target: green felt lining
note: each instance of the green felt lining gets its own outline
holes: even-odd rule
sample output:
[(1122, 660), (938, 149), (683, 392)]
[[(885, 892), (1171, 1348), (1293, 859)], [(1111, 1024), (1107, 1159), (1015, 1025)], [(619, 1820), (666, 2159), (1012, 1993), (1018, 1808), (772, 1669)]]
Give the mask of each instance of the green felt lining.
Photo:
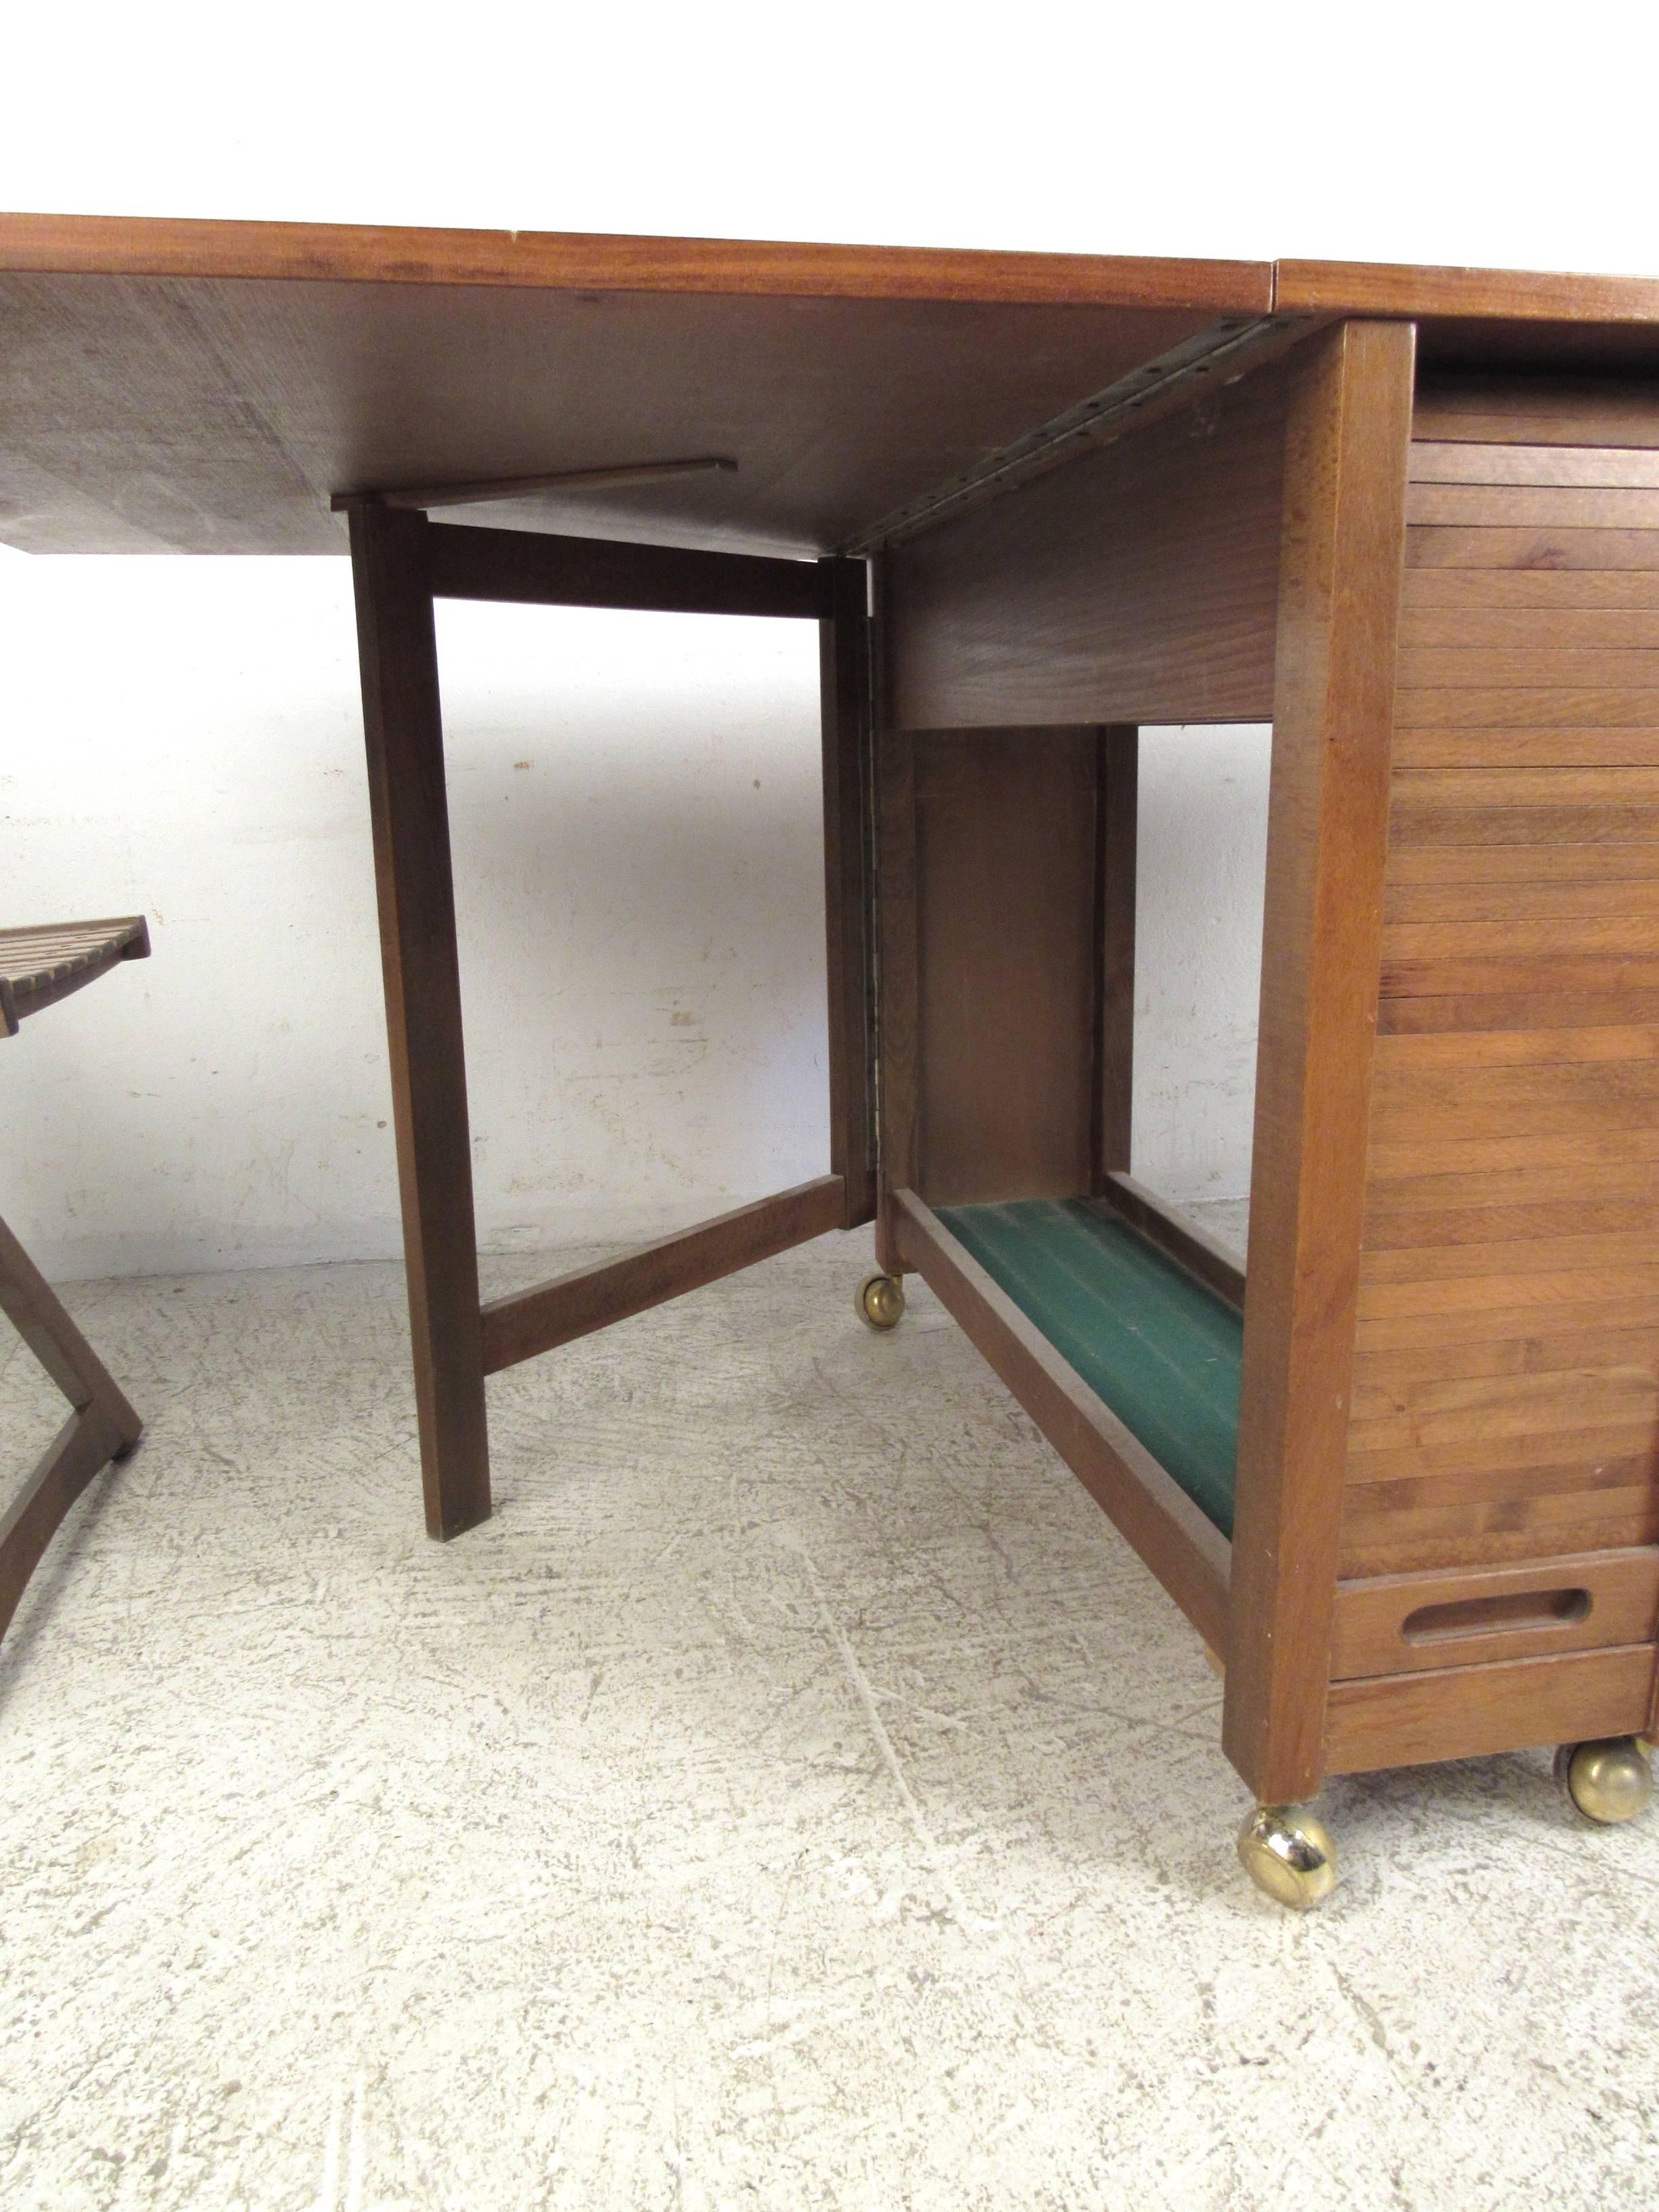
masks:
[(1243, 1323), (1239, 1314), (1133, 1230), (1103, 1200), (1077, 1199), (1061, 1201), (1034, 1200), (940, 1207), (939, 1218), (1194, 1501), (1231, 1538), (1232, 1526)]

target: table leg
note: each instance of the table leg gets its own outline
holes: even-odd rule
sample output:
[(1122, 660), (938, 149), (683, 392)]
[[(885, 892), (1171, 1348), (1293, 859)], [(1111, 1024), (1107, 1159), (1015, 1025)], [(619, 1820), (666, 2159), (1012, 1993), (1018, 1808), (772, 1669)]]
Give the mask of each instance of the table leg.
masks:
[(351, 514), (351, 535), (371, 806), (426, 1522), (434, 1538), (454, 1536), (489, 1516), (490, 1497), (478, 1281), (459, 981), (433, 609), (424, 515), (362, 506)]

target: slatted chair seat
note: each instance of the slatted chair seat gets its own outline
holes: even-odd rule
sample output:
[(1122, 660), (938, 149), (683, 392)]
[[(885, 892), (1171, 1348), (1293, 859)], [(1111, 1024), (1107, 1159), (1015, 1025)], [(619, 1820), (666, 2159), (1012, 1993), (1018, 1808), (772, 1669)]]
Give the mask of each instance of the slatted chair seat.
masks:
[[(139, 1418), (12, 1231), (0, 1220), (0, 1306), (72, 1407), (69, 1418), (0, 1520), (0, 1636), (3, 1635), (34, 1568), (70, 1506), (103, 1466), (131, 1451), (143, 1431)], [(146, 920), (134, 916), (0, 930), (0, 1036), (15, 1036), (22, 1018), (70, 994), (124, 961), (147, 957), (150, 949)]]
[(21, 1019), (81, 988), (120, 961), (147, 957), (150, 951), (147, 920), (142, 915), (77, 922), (0, 929), (0, 1034), (16, 1035)]

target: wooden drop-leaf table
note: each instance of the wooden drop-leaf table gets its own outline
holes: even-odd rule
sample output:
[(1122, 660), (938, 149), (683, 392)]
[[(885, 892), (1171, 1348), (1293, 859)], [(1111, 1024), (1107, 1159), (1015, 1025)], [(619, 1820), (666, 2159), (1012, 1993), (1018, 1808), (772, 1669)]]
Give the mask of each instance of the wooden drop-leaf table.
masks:
[[(858, 1293), (872, 1325), (897, 1322), (905, 1273), (921, 1273), (1185, 1613), (1225, 1672), (1224, 1749), (1258, 1801), (1240, 1847), (1257, 1881), (1295, 1905), (1331, 1882), (1330, 1842), (1305, 1808), (1328, 1774), (1559, 1744), (1567, 1796), (1593, 1819), (1624, 1818), (1645, 1799), (1659, 1632), (1659, 283), (1500, 272), (13, 216), (0, 222), (0, 539), (44, 551), (344, 554), (353, 560), (428, 1528), (454, 1537), (489, 1512), (485, 1376), (825, 1231), (875, 1220), (881, 1273)], [(831, 1149), (823, 1176), (604, 1266), (480, 1303), (433, 605), (441, 597), (792, 618), (816, 623), (822, 647)], [(1131, 1176), (1138, 728), (1272, 722), (1267, 897), (1247, 1272)]]

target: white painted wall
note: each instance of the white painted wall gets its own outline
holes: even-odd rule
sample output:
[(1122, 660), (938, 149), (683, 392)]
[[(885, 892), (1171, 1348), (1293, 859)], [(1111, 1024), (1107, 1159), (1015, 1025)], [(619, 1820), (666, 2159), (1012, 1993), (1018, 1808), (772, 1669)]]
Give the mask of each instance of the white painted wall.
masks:
[[(0, 556), (0, 850), (8, 919), (146, 910), (155, 952), (0, 1044), (3, 1209), (46, 1267), (69, 1276), (382, 1255), (398, 1249), (397, 1206), (349, 571), (337, 561), (40, 561)], [(452, 605), (439, 609), (481, 1241), (493, 1250), (644, 1232), (822, 1172), (827, 1165), (816, 629), (808, 624)]]
[(1263, 726), (1143, 730), (1139, 746), (1135, 1054), (1132, 1170), (1143, 1181), (1176, 1201), (1243, 1197), (1249, 1188), (1265, 872), (1269, 728)]
[[(591, 10), (295, 1), (280, 13), (178, 4), (137, 11), (97, 1), (7, 24), (9, 80), (67, 95), (12, 100), (0, 140), (0, 204), (26, 209), (496, 225), (1148, 252), (1462, 261), (1644, 272), (1656, 260), (1647, 154), (1659, 21), (1649, 6), (1607, 5), (1589, 42), (1493, 40), (1498, 11), (1401, 0), (1386, 18), (1307, 4), (1166, 11), (1063, 4), (1012, 15), (900, 0), (821, 15), (754, 3)], [(146, 908), (157, 955), (0, 1043), (0, 1210), (58, 1273), (175, 1269), (391, 1252), (395, 1201), (347, 574), (339, 562), (27, 561), (0, 550), (0, 921)], [(482, 1234), (495, 1247), (633, 1233), (816, 1171), (824, 1157), (814, 686), (810, 637), (796, 627), (448, 607), (441, 611)], [(1143, 790), (1138, 1170), (1178, 1197), (1239, 1192), (1247, 1159), (1265, 758), (1259, 736), (1208, 732), (1148, 740)]]

